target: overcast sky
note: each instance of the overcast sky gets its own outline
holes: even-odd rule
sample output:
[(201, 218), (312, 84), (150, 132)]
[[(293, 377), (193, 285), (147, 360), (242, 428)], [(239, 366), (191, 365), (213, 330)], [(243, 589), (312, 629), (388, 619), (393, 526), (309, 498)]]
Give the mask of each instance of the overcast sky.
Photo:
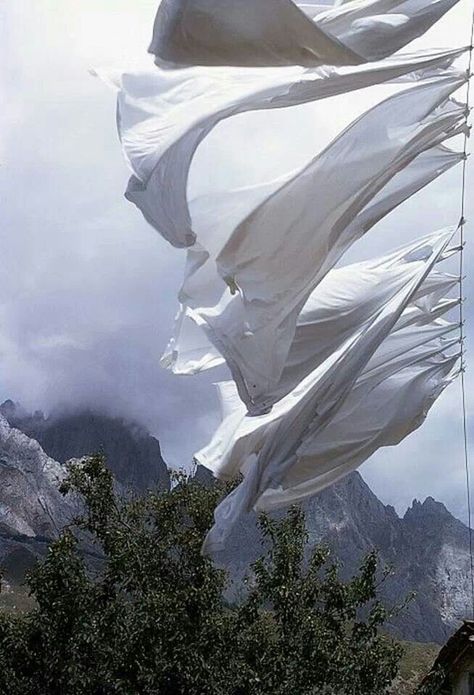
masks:
[[(41, 409), (48, 413), (66, 408), (93, 407), (137, 419), (160, 438), (167, 463), (188, 466), (192, 453), (206, 442), (218, 421), (217, 404), (211, 383), (223, 374), (182, 379), (160, 369), (159, 358), (171, 332), (184, 255), (168, 246), (123, 197), (128, 176), (115, 131), (115, 95), (88, 72), (94, 66), (127, 67), (145, 59), (157, 0), (4, 0), (0, 3), (3, 59), (2, 94), (0, 165), (2, 212), (0, 272), (0, 398), (12, 398), (30, 409)], [(363, 475), (381, 499), (403, 513), (413, 499), (431, 495), (444, 502), (460, 518), (465, 515), (465, 483), (462, 454), (460, 395), (458, 382), (445, 392), (423, 427), (398, 447), (382, 451), (363, 467)], [(458, 221), (461, 171), (458, 167), (406, 204), (370, 233), (363, 243), (351, 252), (350, 259), (381, 253), (408, 239)], [(425, 45), (445, 46), (468, 44), (468, 3), (463, 1), (424, 41)], [(245, 161), (244, 180), (248, 180), (252, 148), (290, 158), (294, 149), (287, 138), (263, 141), (260, 131), (249, 133), (241, 159), (233, 155), (232, 167), (236, 173)], [(223, 182), (219, 167), (200, 168), (193, 184), (202, 190)], [(303, 113), (299, 149), (311, 140), (312, 119)], [(467, 332), (471, 336), (472, 277), (466, 283), (468, 321)], [(474, 244), (466, 245), (466, 271), (472, 268)], [(350, 95), (354, 116), (361, 107), (356, 95)], [(467, 371), (468, 398), (474, 382), (473, 372)], [(468, 198), (472, 196), (472, 175), (468, 181)]]

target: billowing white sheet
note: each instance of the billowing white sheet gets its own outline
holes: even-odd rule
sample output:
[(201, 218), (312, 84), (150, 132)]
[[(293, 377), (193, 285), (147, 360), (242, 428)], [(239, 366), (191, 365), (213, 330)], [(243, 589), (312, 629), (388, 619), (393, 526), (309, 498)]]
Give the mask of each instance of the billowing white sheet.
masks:
[(424, 33), (452, 7), (458, 0), (357, 0), (335, 8), (325, 9), (315, 4), (296, 3), (291, 0), (162, 0), (156, 16), (152, 40), (149, 51), (155, 55), (157, 64), (169, 67), (192, 65), (223, 66), (274, 66), (297, 65), (312, 67), (326, 64), (337, 65), (353, 65), (384, 58), (394, 53)]
[(429, 356), (413, 354), (413, 363), (385, 376), (377, 374), (367, 378), (356, 385), (339, 413), (323, 432), (307, 441), (298, 452), (298, 463), (292, 471), (291, 480), (283, 480), (280, 487), (266, 490), (255, 506), (257, 510), (269, 510), (302, 500), (329, 486), (357, 468), (381, 447), (396, 445), (423, 423), (431, 406), (454, 377), (453, 370), (459, 358), (459, 351), (449, 357), (442, 351), (455, 346), (448, 342), (433, 345), (433, 354)]
[[(224, 358), (199, 326), (203, 322), (200, 318), (200, 307), (212, 308), (221, 299), (219, 277), (215, 265), (216, 245), (210, 245), (209, 251), (188, 250), (189, 262), (186, 268), (186, 279), (180, 294), (182, 303), (176, 322), (174, 334), (162, 359), (162, 364), (177, 374), (189, 375), (223, 364)], [(463, 153), (454, 152), (443, 146), (436, 146), (425, 151), (403, 170), (394, 176), (354, 220), (353, 227), (356, 239), (370, 229), (373, 224), (421, 188), (462, 160)], [(214, 195), (211, 201), (204, 199), (196, 200), (192, 205), (196, 218), (204, 220), (210, 218), (212, 226), (224, 224), (230, 226), (237, 224), (238, 218), (245, 216), (244, 210), (252, 206), (251, 194), (247, 188)], [(271, 400), (269, 392), (262, 399), (254, 398), (253, 407), (266, 407)], [(274, 182), (272, 187), (276, 189), (278, 182)], [(298, 322), (306, 320), (300, 315)], [(217, 229), (216, 240), (221, 235)]]
[[(332, 270), (315, 291), (302, 312), (297, 329), (296, 338), (283, 372), (282, 389), (288, 393), (328, 358), (333, 351), (340, 348), (350, 335), (374, 321), (386, 301), (403, 288), (414, 272), (415, 266), (408, 260), (433, 242), (433, 236), (406, 245), (389, 255), (367, 262)], [(452, 299), (445, 296), (457, 288), (459, 277), (438, 271), (435, 266), (410, 299), (391, 331), (390, 340), (391, 351), (398, 345), (403, 353), (407, 344), (410, 350), (418, 344), (443, 336), (451, 330), (452, 324), (436, 323), (440, 318), (459, 303), (459, 297)], [(229, 428), (224, 418), (222, 425), (209, 445), (195, 456), (199, 462), (211, 469), (218, 477), (232, 479), (237, 475), (242, 462), (234, 454), (233, 423)], [(232, 422), (243, 422), (245, 432), (255, 431), (278, 418), (280, 410), (286, 406), (280, 402), (269, 415), (258, 417), (246, 417), (246, 407), (237, 399), (235, 383), (230, 381), (221, 395), (222, 409), (232, 415)], [(338, 323), (338, 334), (334, 340), (333, 324)], [(385, 356), (385, 348), (381, 346), (375, 354)], [(411, 329), (406, 345), (407, 329)], [(375, 362), (380, 358), (375, 356), (370, 359)], [(362, 278), (357, 274), (362, 269)]]
[(176, 248), (194, 245), (196, 238), (189, 212), (187, 185), (190, 166), (198, 146), (219, 123), (235, 115), (251, 111), (292, 107), (394, 80), (403, 76), (413, 77), (423, 70), (448, 70), (450, 66), (466, 49), (444, 51), (431, 51), (402, 55), (355, 68), (323, 67), (312, 71), (297, 67), (272, 69), (192, 68), (174, 71), (156, 70), (114, 76), (100, 70), (95, 71), (108, 83), (118, 88), (118, 127), (124, 155), (133, 173), (125, 196), (137, 205), (149, 223)]
[[(457, 251), (448, 246), (455, 230), (446, 230), (414, 242), (385, 257), (334, 269), (345, 251), (387, 214), (464, 157), (445, 146), (445, 141), (466, 131), (467, 108), (451, 95), (467, 81), (467, 74), (453, 65), (466, 49), (400, 54), (399, 50), (424, 33), (458, 0), (356, 0), (333, 7), (315, 0), (161, 0), (149, 51), (155, 55), (156, 70), (102, 77), (118, 89), (118, 127), (124, 153), (132, 173), (126, 194), (148, 221), (173, 246), (187, 249), (187, 261), (175, 331), (161, 363), (177, 373), (190, 374), (227, 362), (234, 382), (221, 385), (224, 420), (210, 443), (195, 458), (225, 480), (241, 473), (244, 481), (216, 508), (214, 525), (204, 547), (209, 552), (220, 548), (239, 515), (250, 509), (271, 509), (314, 493), (356, 468), (380, 447), (395, 444), (420, 425), (432, 403), (452, 378), (458, 356), (456, 328), (445, 316), (460, 300), (449, 295), (459, 281), (434, 266)], [(208, 190), (190, 200), (191, 183), (201, 156), (228, 137), (231, 124), (250, 129), (256, 123), (293, 145), (278, 159), (278, 142), (260, 177)], [(292, 157), (304, 104), (311, 116), (322, 146), (304, 142), (304, 158)], [(356, 91), (362, 110), (352, 124), (333, 117), (335, 102)], [(273, 133), (277, 114), (286, 118), (286, 132)], [(255, 158), (263, 145), (255, 141)]]
[[(366, 324), (356, 328), (351, 336), (318, 367), (299, 383), (297, 387), (278, 403), (270, 414), (252, 418), (246, 416), (241, 406), (225, 420), (208, 447), (196, 455), (196, 460), (209, 468), (219, 477), (232, 478), (239, 472), (244, 474), (244, 480), (233, 493), (226, 498), (216, 510), (216, 524), (208, 537), (207, 550), (216, 550), (223, 543), (232, 523), (241, 513), (254, 507), (266, 490), (293, 486), (298, 469), (299, 453), (334, 421), (358, 380), (371, 371), (380, 372), (383, 365), (390, 371), (397, 359), (406, 360), (410, 351), (440, 352), (441, 348), (431, 344), (455, 328), (448, 323), (436, 318), (425, 335), (426, 345), (420, 340), (419, 327), (411, 331), (408, 326), (402, 327), (403, 341), (398, 335), (393, 342), (392, 334), (409, 303), (416, 305), (425, 292), (420, 288), (455, 231), (449, 230), (414, 244), (404, 258), (406, 274), (403, 283), (393, 286), (391, 296), (381, 298), (377, 315)], [(333, 468), (339, 467), (338, 459), (333, 457)]]
[[(465, 81), (465, 75), (454, 70), (453, 74), (431, 76), (382, 102), (359, 118), (306, 166), (289, 178), (234, 192), (203, 203), (196, 216), (208, 222), (199, 244), (189, 251), (189, 261), (180, 297), (183, 305), (172, 340), (163, 363), (181, 373), (189, 373), (217, 364), (216, 351), (206, 349), (206, 343), (189, 324), (190, 320), (200, 325), (210, 341), (227, 362), (240, 393), (250, 412), (257, 414), (270, 407), (294, 334), (298, 316), (309, 295), (347, 248), (393, 208), (463, 157), (438, 144), (464, 127), (465, 107), (447, 97)], [(264, 199), (250, 212), (246, 212), (262, 194)], [(219, 277), (225, 278), (230, 289), (225, 289)]]

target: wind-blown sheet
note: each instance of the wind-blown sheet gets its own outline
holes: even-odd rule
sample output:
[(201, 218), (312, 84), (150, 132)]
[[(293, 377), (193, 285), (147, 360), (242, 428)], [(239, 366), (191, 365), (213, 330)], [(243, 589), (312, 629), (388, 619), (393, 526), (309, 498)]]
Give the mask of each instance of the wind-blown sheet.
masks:
[[(398, 259), (400, 281), (393, 282), (391, 291), (378, 297), (378, 311), (367, 322), (357, 326), (351, 335), (267, 414), (254, 418), (246, 416), (244, 408), (233, 403), (234, 410), (227, 416), (208, 447), (196, 454), (196, 460), (212, 470), (219, 478), (234, 478), (239, 472), (244, 475), (244, 482), (216, 509), (216, 524), (209, 537), (206, 547), (209, 552), (219, 549), (239, 515), (264, 503), (259, 501), (268, 490), (283, 503), (289, 498), (296, 499), (295, 485), (300, 498), (311, 493), (324, 481), (333, 482), (337, 471), (342, 475), (350, 470), (337, 455), (338, 448), (333, 429), (331, 436), (335, 452), (323, 452), (320, 459), (311, 459), (311, 449), (337, 417), (344, 419), (344, 405), (359, 384), (371, 375), (375, 378), (409, 366), (412, 361), (436, 359), (438, 352), (444, 365), (449, 363), (448, 374), (454, 365), (441, 351), (459, 341), (457, 337), (451, 342), (442, 340), (458, 326), (442, 320), (440, 316), (455, 304), (457, 300), (436, 300), (442, 287), (454, 286), (455, 279), (437, 272), (429, 283), (431, 296), (423, 285), (453, 234), (453, 229), (422, 240), (400, 251)], [(385, 436), (394, 437), (393, 431), (374, 432), (359, 457), (357, 442), (353, 440), (353, 467), (359, 465), (384, 441)], [(324, 477), (319, 481), (320, 470), (316, 464), (325, 458)], [(389, 259), (385, 259), (388, 279), (393, 274)], [(302, 470), (310, 471), (310, 479), (301, 481)], [(423, 408), (434, 392), (422, 398)], [(346, 287), (340, 286), (340, 296), (344, 298)], [(290, 490), (286, 497), (282, 492), (285, 488)], [(358, 306), (356, 297), (354, 301), (355, 311)], [(445, 374), (442, 369), (434, 374)], [(425, 382), (432, 386), (432, 379)]]
[(97, 74), (118, 89), (118, 128), (124, 155), (133, 173), (125, 196), (137, 205), (149, 223), (175, 247), (193, 246), (197, 238), (190, 217), (187, 190), (189, 170), (197, 148), (218, 124), (238, 114), (260, 110), (288, 108), (398, 79), (404, 76), (413, 81), (422, 70), (445, 71), (466, 49), (429, 51), (397, 56), (381, 61), (354, 68), (337, 68), (325, 66), (314, 70), (299, 68), (260, 69), (194, 68), (172, 71), (159, 70), (113, 75), (97, 69)]
[[(203, 343), (192, 329), (180, 337), (189, 318), (199, 324), (211, 342), (226, 360), (239, 391), (250, 412), (256, 414), (270, 408), (293, 337), (298, 316), (308, 296), (348, 247), (391, 210), (431, 180), (459, 161), (463, 156), (438, 145), (464, 127), (465, 107), (447, 97), (463, 83), (466, 76), (455, 71), (450, 75), (428, 77), (420, 83), (391, 97), (364, 114), (301, 171), (279, 183), (269, 183), (265, 199), (249, 213), (245, 213), (262, 190), (242, 190), (229, 197), (230, 223), (225, 200), (213, 217), (204, 209), (207, 226), (200, 238), (200, 247), (190, 250), (187, 275), (180, 294), (183, 306), (174, 339), (167, 352), (165, 363), (173, 367), (178, 360), (181, 373), (196, 371), (196, 351), (188, 342), (193, 336)], [(181, 346), (192, 357), (188, 369), (179, 356)], [(225, 277), (233, 290), (225, 290), (218, 277)], [(216, 364), (205, 352), (203, 367)]]
[[(223, 364), (225, 359), (199, 326), (205, 324), (200, 314), (202, 308), (208, 311), (219, 302), (222, 296), (215, 260), (215, 249), (211, 247), (213, 253), (189, 249), (185, 282), (180, 293), (182, 303), (176, 322), (175, 331), (162, 360), (163, 367), (171, 368), (176, 374), (189, 375)], [(371, 203), (352, 221), (356, 239), (360, 237), (389, 212), (420, 189), (461, 161), (464, 155), (442, 146), (437, 146), (425, 151), (401, 172), (396, 175), (374, 198)], [(252, 206), (251, 193), (247, 188), (214, 195), (211, 202), (207, 199), (198, 199), (192, 205), (197, 218), (208, 219), (210, 210), (214, 210), (211, 225), (224, 223), (236, 226), (239, 217), (245, 217), (244, 209)], [(271, 393), (266, 393), (262, 409), (273, 401)], [(305, 319), (300, 315), (298, 323)], [(229, 219), (229, 208), (233, 216)], [(215, 236), (219, 239), (219, 230)]]
[[(464, 155), (447, 146), (447, 140), (466, 133), (467, 108), (452, 96), (469, 77), (457, 64), (465, 50), (399, 52), (438, 21), (458, 0), (355, 0), (335, 7), (313, 0), (162, 0), (157, 13), (150, 50), (155, 56), (156, 69), (115, 76), (97, 71), (118, 90), (117, 124), (124, 154), (132, 173), (125, 195), (172, 246), (186, 250), (185, 277), (178, 296), (180, 306), (173, 335), (161, 363), (179, 374), (191, 374), (226, 363), (234, 381), (221, 385), (224, 420), (210, 443), (195, 458), (223, 479), (242, 474), (245, 479), (215, 511), (215, 524), (204, 546), (209, 552), (220, 548), (239, 515), (250, 509), (271, 509), (314, 493), (356, 468), (380, 447), (395, 444), (420, 425), (433, 402), (452, 379), (459, 354), (457, 324), (444, 318), (460, 301), (451, 294), (459, 281), (436, 266), (457, 251), (450, 243), (455, 230), (446, 230), (416, 241), (381, 258), (336, 268), (344, 253), (391, 211), (460, 161)], [(272, 131), (275, 139), (266, 166), (232, 186), (229, 176), (232, 127), (252, 130), (255, 123)], [(200, 160), (224, 142), (228, 158), (213, 165), (223, 168), (222, 185), (193, 195)], [(302, 113), (315, 117), (303, 156), (279, 146), (295, 142)], [(358, 115), (351, 123), (344, 112), (357, 110), (346, 95), (357, 93)], [(264, 162), (262, 138), (255, 140), (255, 158)]]
[(157, 64), (172, 67), (187, 65), (232, 66), (274, 66), (297, 65), (312, 67), (323, 65), (353, 65), (381, 59), (393, 54), (424, 33), (452, 7), (458, 0), (437, 0), (430, 2), (423, 0), (358, 0), (330, 9), (302, 3), (283, 0), (162, 0), (157, 13), (152, 40), (149, 51), (155, 55)]

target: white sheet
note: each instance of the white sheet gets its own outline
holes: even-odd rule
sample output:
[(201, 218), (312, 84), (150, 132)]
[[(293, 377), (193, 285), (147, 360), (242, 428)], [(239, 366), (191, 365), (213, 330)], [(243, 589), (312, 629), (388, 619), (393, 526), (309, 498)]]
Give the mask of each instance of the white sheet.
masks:
[[(214, 198), (204, 204), (199, 216), (208, 222), (201, 244), (190, 251), (185, 281), (180, 296), (183, 305), (172, 341), (165, 355), (164, 364), (182, 373), (189, 373), (217, 363), (216, 351), (206, 349), (206, 344), (188, 324), (190, 319), (201, 326), (216, 349), (225, 359), (249, 412), (257, 414), (271, 405), (293, 338), (299, 314), (309, 295), (348, 247), (394, 207), (462, 158), (463, 154), (451, 152), (438, 144), (464, 126), (465, 106), (446, 98), (465, 81), (465, 75), (456, 71), (451, 75), (430, 77), (391, 97), (363, 115), (302, 170), (291, 177)], [(264, 200), (247, 215), (247, 210), (263, 195)], [(230, 289), (225, 289), (218, 276), (225, 278)], [(193, 339), (197, 339), (202, 351), (200, 356)], [(181, 357), (186, 354), (191, 358), (189, 364)]]
[(299, 67), (273, 69), (195, 68), (173, 71), (158, 70), (116, 75), (99, 69), (96, 73), (118, 89), (117, 122), (124, 155), (133, 173), (125, 196), (138, 206), (149, 223), (166, 239), (176, 247), (192, 246), (197, 238), (190, 218), (187, 190), (189, 170), (197, 147), (219, 123), (237, 114), (259, 110), (284, 108), (311, 102), (396, 79), (402, 76), (418, 75), (420, 70), (444, 70), (463, 53), (464, 49), (444, 51), (431, 51), (402, 55), (355, 68), (323, 68), (308, 70)]
[(458, 0), (358, 0), (326, 10), (311, 3), (303, 6), (290, 0), (162, 0), (156, 16), (152, 40), (149, 51), (155, 55), (157, 64), (171, 68), (184, 65), (231, 66), (257, 66), (261, 67), (295, 65), (314, 67), (326, 64), (337, 65), (353, 65), (383, 58), (391, 55), (424, 33), (452, 7)]
[[(433, 236), (430, 241), (418, 242), (405, 257), (407, 275), (404, 282), (394, 286), (390, 298), (385, 297), (375, 318), (356, 330), (318, 367), (298, 384), (296, 388), (276, 405), (271, 413), (253, 418), (246, 416), (240, 408), (226, 419), (209, 446), (196, 454), (196, 460), (211, 469), (217, 477), (233, 478), (239, 471), (245, 475), (244, 480), (233, 493), (226, 498), (216, 510), (216, 523), (207, 540), (206, 550), (210, 552), (222, 547), (232, 524), (241, 514), (255, 506), (266, 490), (277, 489), (284, 484), (291, 488), (298, 473), (299, 453), (334, 421), (364, 370), (378, 371), (384, 363), (389, 371), (394, 367), (376, 350), (384, 350), (383, 343), (392, 332), (407, 306), (416, 298), (424, 281), (452, 237), (454, 229)], [(408, 339), (412, 334), (408, 332), (402, 359), (412, 349), (420, 349), (418, 335), (414, 346)], [(333, 461), (334, 469), (339, 465), (336, 457)], [(373, 357), (376, 361), (371, 367), (369, 363)], [(434, 338), (430, 333), (429, 342)]]

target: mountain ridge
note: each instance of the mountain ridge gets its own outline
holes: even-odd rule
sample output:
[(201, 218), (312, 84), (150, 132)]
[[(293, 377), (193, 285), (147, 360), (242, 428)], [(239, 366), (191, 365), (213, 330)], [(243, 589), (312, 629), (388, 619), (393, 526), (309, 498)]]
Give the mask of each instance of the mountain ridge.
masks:
[[(396, 637), (416, 641), (442, 643), (466, 615), (470, 606), (470, 581), (469, 530), (441, 504), (429, 496), (423, 503), (416, 499), (401, 518), (391, 505), (384, 505), (370, 489), (359, 473), (353, 473), (343, 480), (304, 502), (310, 549), (321, 542), (329, 545), (343, 566), (343, 575), (350, 576), (356, 571), (363, 557), (374, 548), (378, 551), (382, 564), (393, 566), (394, 571), (383, 585), (382, 597), (388, 605), (396, 605), (414, 590), (418, 594), (402, 613), (392, 619), (388, 627)], [(99, 442), (122, 489), (140, 492), (157, 485), (169, 490), (169, 475), (157, 440), (141, 428), (124, 420), (86, 411), (48, 418), (39, 413), (29, 415), (9, 400), (0, 407), (0, 481), (10, 482), (0, 486), (0, 565), (6, 565), (12, 578), (19, 581), (25, 567), (44, 553), (48, 541), (72, 515), (56, 488), (64, 470), (62, 464), (68, 458), (75, 458), (97, 452)], [(255, 514), (250, 514), (238, 523), (229, 540), (227, 548), (215, 558), (229, 570), (234, 598), (242, 591), (242, 579), (248, 573), (250, 564), (263, 552)], [(212, 484), (212, 474), (198, 466), (194, 476), (203, 484)], [(38, 499), (47, 501), (46, 507), (39, 504)]]

